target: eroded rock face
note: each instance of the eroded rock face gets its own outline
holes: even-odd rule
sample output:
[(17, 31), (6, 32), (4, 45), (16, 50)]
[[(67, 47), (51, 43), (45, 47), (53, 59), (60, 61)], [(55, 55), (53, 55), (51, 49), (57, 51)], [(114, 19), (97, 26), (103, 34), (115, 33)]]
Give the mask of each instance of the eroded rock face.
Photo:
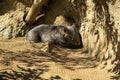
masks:
[(62, 15), (58, 15), (60, 16), (57, 16), (54, 22), (55, 25), (59, 25), (70, 26), (71, 24), (73, 24), (66, 20), (66, 18)]
[(119, 8), (118, 8), (120, 1), (118, 0), (94, 0), (94, 3), (93, 0), (87, 0), (87, 3), (86, 3), (88, 7), (86, 13), (87, 13), (87, 17), (86, 15), (85, 20), (82, 21), (80, 32), (82, 36), (83, 40), (83, 43), (85, 47), (89, 52), (89, 53), (101, 62), (100, 67), (103, 68), (103, 67), (107, 69), (108, 70), (114, 70), (115, 66), (116, 68), (116, 62), (119, 66), (118, 60), (119, 61), (120, 56), (119, 53), (120, 51), (118, 47), (120, 47), (119, 39), (120, 41), (119, 34), (119, 28), (118, 30), (120, 18), (118, 14), (119, 14)]
[[(11, 0), (11, 2), (8, 0), (9, 4), (8, 5), (7, 0), (4, 0), (0, 6), (2, 7), (0, 11), (1, 12), (0, 19), (0, 39), (9, 39), (14, 38), (16, 37), (25, 35), (25, 31), (24, 29), (26, 25), (26, 22), (25, 24), (23, 17), (24, 19), (26, 8), (24, 4), (23, 6), (23, 3), (13, 0)], [(6, 6), (7, 5), (9, 6)]]
[(14, 14), (14, 12), (10, 14), (7, 14), (0, 16), (0, 38), (5, 39), (9, 39), (24, 35), (25, 34), (23, 30), (22, 29), (24, 26), (25, 28), (25, 22), (23, 20), (24, 12), (20, 11), (16, 11), (16, 14)]

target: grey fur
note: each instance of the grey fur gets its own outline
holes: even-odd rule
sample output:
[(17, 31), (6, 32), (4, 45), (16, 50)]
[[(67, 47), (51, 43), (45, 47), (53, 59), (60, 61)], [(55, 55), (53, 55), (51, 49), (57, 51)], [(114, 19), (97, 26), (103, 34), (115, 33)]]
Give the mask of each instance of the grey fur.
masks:
[(76, 29), (75, 27), (71, 26), (66, 26), (54, 25), (50, 25), (42, 24), (40, 25), (39, 25), (29, 31), (26, 35), (26, 41), (29, 42), (33, 42), (37, 43), (38, 42), (42, 42), (51, 41), (55, 44), (62, 45), (60, 46), (72, 48), (80, 46), (80, 38), (79, 34)]

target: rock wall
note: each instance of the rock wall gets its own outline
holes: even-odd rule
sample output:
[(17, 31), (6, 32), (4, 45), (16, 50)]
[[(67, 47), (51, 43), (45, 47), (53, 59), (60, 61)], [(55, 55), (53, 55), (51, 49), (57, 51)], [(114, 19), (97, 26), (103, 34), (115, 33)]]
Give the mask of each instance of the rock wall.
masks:
[[(56, 20), (57, 19), (61, 16), (65, 18), (70, 25), (74, 24), (72, 23), (76, 24), (80, 29), (81, 22), (84, 17), (85, 17), (86, 13), (86, 7), (87, 9), (85, 2), (85, 0), (48, 0), (48, 6), (44, 9), (46, 9), (45, 11), (46, 13), (43, 19), (42, 17), (42, 20), (38, 20), (37, 23), (39, 24), (43, 23), (52, 24), (56, 23), (55, 24), (57, 23), (55, 22)], [(64, 22), (61, 20), (57, 20), (58, 25), (59, 24)]]
[(119, 5), (120, 1), (118, 0), (100, 0), (102, 1), (96, 0), (87, 0), (87, 4), (88, 8), (86, 12), (87, 14), (84, 21), (82, 23), (81, 27), (80, 32), (83, 38), (83, 42), (86, 50), (88, 50), (91, 55), (97, 59), (100, 63), (99, 67), (102, 68), (104, 68), (108, 70), (114, 70), (118, 69), (119, 62), (120, 58), (120, 51), (119, 34), (119, 29), (118, 29), (120, 21), (119, 23), (119, 20), (120, 18), (118, 14), (119, 14)]
[(30, 5), (31, 3), (32, 5), (32, 0), (30, 0), (28, 3), (27, 0), (1, 0), (0, 5), (0, 39), (9, 39), (21, 36), (24, 36), (25, 34), (25, 30), (26, 24), (24, 20), (24, 18), (29, 9)]

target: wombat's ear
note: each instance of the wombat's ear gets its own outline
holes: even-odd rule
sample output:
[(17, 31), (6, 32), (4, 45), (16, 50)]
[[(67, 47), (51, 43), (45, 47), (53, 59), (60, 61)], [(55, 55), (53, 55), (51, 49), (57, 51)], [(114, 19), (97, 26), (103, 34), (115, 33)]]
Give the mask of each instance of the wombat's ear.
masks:
[(66, 26), (67, 29), (71, 31), (74, 31), (75, 27), (75, 25), (71, 25), (73, 26)]

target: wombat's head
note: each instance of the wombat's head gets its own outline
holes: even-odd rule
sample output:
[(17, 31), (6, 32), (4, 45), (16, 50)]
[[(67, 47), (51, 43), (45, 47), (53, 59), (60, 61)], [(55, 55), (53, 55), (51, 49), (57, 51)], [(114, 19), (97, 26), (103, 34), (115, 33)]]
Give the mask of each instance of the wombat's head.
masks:
[(62, 36), (62, 38), (60, 39), (62, 39), (60, 43), (60, 45), (65, 47), (74, 48), (80, 47), (81, 43), (81, 39), (80, 35), (75, 26), (60, 26), (61, 28), (60, 27), (59, 32)]

